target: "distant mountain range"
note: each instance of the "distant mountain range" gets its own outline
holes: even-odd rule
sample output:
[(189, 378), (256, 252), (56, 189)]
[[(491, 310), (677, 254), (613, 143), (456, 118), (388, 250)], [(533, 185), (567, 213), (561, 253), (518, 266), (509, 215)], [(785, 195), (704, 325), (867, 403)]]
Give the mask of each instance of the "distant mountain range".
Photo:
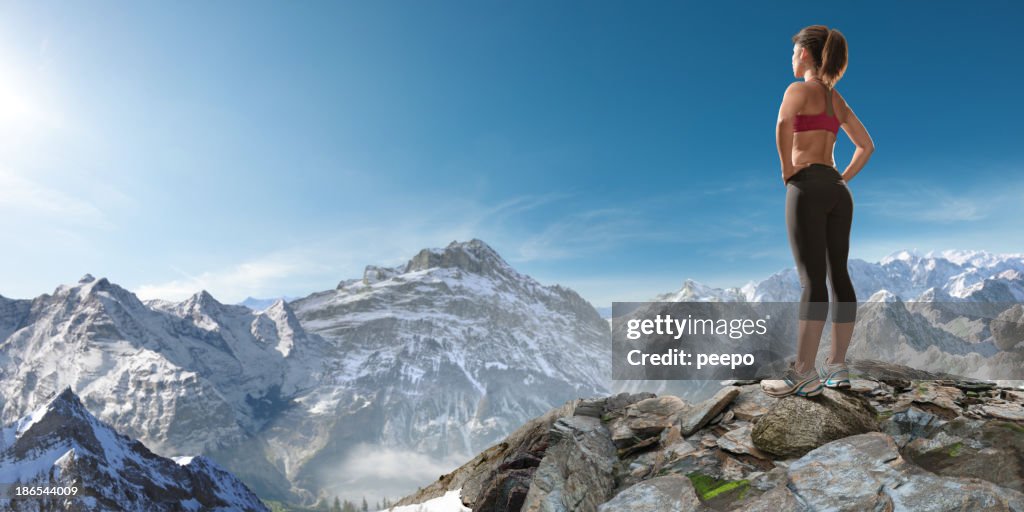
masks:
[[(951, 250), (926, 252), (902, 250), (895, 252), (875, 263), (857, 259), (849, 260), (848, 267), (859, 301), (865, 301), (880, 291), (886, 291), (903, 301), (946, 300), (1016, 302), (1024, 302), (1024, 253), (994, 254), (982, 251)], [(733, 301), (792, 302), (799, 301), (801, 293), (799, 278), (795, 268), (786, 268), (761, 281), (751, 281), (742, 286), (733, 288), (713, 288), (687, 278), (679, 290), (657, 296), (651, 301)]]
[[(953, 250), (926, 252), (899, 250), (874, 263), (851, 259), (848, 266), (858, 299), (862, 303), (848, 357), (900, 361), (923, 370), (950, 373), (984, 379), (1020, 380), (1024, 371), (1024, 350), (1000, 351), (991, 329), (993, 322), (1024, 328), (1020, 320), (1005, 321), (1007, 311), (1024, 301), (1024, 253), (994, 254), (983, 251)], [(761, 280), (730, 288), (710, 287), (688, 278), (677, 291), (656, 295), (651, 302), (799, 302), (802, 290), (796, 268), (787, 268)], [(716, 387), (717, 383), (692, 381), (619, 381), (612, 387), (617, 391), (649, 391), (674, 394), (690, 399), (702, 399)], [(830, 333), (825, 330), (820, 355), (828, 350)]]
[[(451, 468), (508, 434), (513, 428), (570, 399), (604, 395), (625, 388), (662, 392), (667, 383), (612, 382), (609, 322), (576, 292), (558, 285), (544, 285), (512, 268), (485, 242), (475, 239), (436, 249), (424, 249), (400, 266), (367, 266), (362, 276), (298, 299), (226, 305), (203, 290), (184, 301), (143, 300), (104, 278), (86, 277), (31, 300), (0, 299), (0, 420), (12, 422), (49, 403), (68, 386), (97, 417), (166, 457), (203, 454), (225, 466), (262, 497), (305, 503), (358, 489), (372, 500), (380, 493), (396, 496)], [(919, 357), (924, 364), (960, 365), (967, 370), (980, 364), (1014, 364), (1014, 358), (996, 349), (988, 325), (977, 319), (952, 319), (947, 307), (922, 308), (911, 301), (1020, 301), (1024, 296), (1024, 256), (961, 251), (921, 254), (901, 250), (875, 264), (852, 259), (850, 266), (859, 298), (884, 302), (890, 308), (872, 324), (896, 335), (892, 357)], [(716, 289), (688, 279), (679, 291), (659, 295), (655, 300), (718, 301), (798, 301), (800, 288), (794, 269), (788, 269), (738, 288)], [(948, 344), (928, 354), (923, 345), (943, 332)], [(854, 350), (878, 351), (872, 339), (855, 339)]]
[(275, 304), (278, 300), (289, 301), (299, 298), (292, 296), (278, 296), (280, 297), (264, 298), (258, 298), (248, 297), (237, 304), (240, 305), (245, 306), (254, 311), (262, 311)]

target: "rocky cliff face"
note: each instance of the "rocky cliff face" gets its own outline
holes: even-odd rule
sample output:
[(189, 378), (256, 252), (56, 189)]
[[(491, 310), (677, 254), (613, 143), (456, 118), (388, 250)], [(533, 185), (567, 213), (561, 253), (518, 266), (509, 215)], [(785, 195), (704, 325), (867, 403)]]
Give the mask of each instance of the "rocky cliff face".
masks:
[(74, 497), (0, 499), (0, 505), (4, 510), (23, 511), (52, 510), (85, 511), (267, 511), (266, 507), (244, 484), (206, 457), (188, 457), (172, 460), (155, 455), (141, 443), (118, 433), (94, 417), (70, 389), (65, 389), (47, 405), (3, 428), (0, 440), (0, 482), (26, 486), (77, 487)]
[(418, 503), (459, 490), (463, 504), (475, 511), (601, 511), (730, 510), (741, 511), (814, 510), (1000, 510), (1024, 510), (1024, 391), (984, 382), (965, 380), (875, 361), (856, 361), (852, 366), (853, 388), (845, 391), (829, 390), (815, 399), (792, 397), (777, 399), (765, 395), (757, 382), (736, 382), (722, 387), (708, 400), (692, 404), (671, 395), (627, 394), (569, 401), (532, 420), (461, 467), (400, 501), (399, 505)]

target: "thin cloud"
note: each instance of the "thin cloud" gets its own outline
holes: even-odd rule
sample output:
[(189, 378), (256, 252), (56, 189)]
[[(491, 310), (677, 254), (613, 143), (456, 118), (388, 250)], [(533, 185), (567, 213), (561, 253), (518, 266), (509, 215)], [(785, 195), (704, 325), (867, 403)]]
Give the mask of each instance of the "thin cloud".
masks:
[(35, 181), (7, 169), (0, 169), (0, 213), (19, 218), (56, 220), (66, 224), (94, 228), (111, 229), (114, 225), (101, 208), (89, 201)]
[(673, 235), (667, 231), (652, 229), (636, 211), (624, 208), (601, 208), (568, 214), (548, 224), (537, 234), (528, 236), (517, 244), (517, 252), (511, 261), (522, 262), (580, 257), (609, 249), (629, 241), (644, 240), (654, 240)]
[(340, 280), (361, 277), (366, 265), (394, 266), (405, 262), (423, 248), (443, 247), (450, 242), (480, 238), (505, 253), (506, 230), (500, 228), (516, 215), (560, 198), (561, 194), (544, 195), (515, 197), (497, 205), (484, 205), (474, 201), (453, 202), (440, 207), (429, 215), (406, 219), (381, 220), (378, 225), (350, 226), (339, 232), (300, 240), (293, 246), (218, 268), (190, 272), (173, 265), (168, 266), (181, 277), (158, 282), (141, 284), (133, 290), (140, 298), (149, 299), (181, 300), (203, 289), (225, 302), (238, 302), (247, 297), (266, 297), (284, 295), (300, 296), (334, 286)]
[(206, 271), (194, 275), (172, 266), (173, 270), (183, 277), (159, 283), (141, 285), (132, 291), (142, 299), (182, 300), (201, 290), (207, 290), (222, 300), (230, 302), (237, 302), (247, 297), (263, 297), (280, 295), (279, 291), (284, 281), (298, 277), (319, 276), (331, 269), (321, 262), (311, 261), (302, 254), (297, 252), (266, 255), (261, 259), (246, 261), (218, 271)]
[(922, 222), (947, 224), (984, 221), (1001, 218), (1008, 214), (1018, 215), (1022, 213), (1019, 200), (1024, 184), (1020, 183), (1001, 184), (997, 186), (978, 186), (977, 184), (952, 191), (930, 184), (923, 185), (919, 182), (908, 182), (904, 180), (889, 180), (885, 183), (886, 189), (872, 188), (860, 191), (854, 188), (855, 208), (868, 214), (910, 222)]

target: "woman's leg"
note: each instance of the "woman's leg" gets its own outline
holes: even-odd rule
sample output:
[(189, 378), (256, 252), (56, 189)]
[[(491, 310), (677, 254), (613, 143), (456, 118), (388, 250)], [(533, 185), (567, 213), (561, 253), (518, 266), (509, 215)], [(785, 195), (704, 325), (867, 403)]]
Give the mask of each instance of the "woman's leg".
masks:
[(828, 363), (844, 363), (846, 359), (846, 353), (850, 343), (854, 329), (855, 322), (836, 323), (832, 323), (831, 335), (832, 343)]
[(787, 227), (791, 248), (797, 268), (802, 288), (795, 369), (799, 372), (805, 372), (813, 368), (828, 311), (827, 266), (827, 195), (818, 182), (792, 182), (787, 185), (786, 213)]
[(794, 369), (802, 373), (809, 371), (814, 367), (814, 362), (816, 359), (825, 322), (824, 320), (799, 320), (797, 354)]
[(853, 202), (852, 195), (845, 183), (839, 182), (839, 198), (827, 217), (828, 270), (833, 292), (832, 317), (833, 322), (831, 351), (829, 359), (830, 363), (845, 363), (847, 349), (851, 341), (856, 317), (856, 294), (848, 270), (849, 241), (853, 214)]

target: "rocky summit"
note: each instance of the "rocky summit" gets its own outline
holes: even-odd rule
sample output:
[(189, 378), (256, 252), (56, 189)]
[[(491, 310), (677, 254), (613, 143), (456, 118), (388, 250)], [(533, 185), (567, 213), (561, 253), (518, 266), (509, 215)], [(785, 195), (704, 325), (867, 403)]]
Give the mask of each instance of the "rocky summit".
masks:
[(1022, 511), (1024, 506), (1024, 393), (1018, 388), (924, 372), (878, 361), (851, 361), (852, 388), (828, 391), (815, 398), (790, 397), (775, 399), (764, 394), (758, 381), (726, 381), (712, 398), (693, 404), (674, 396), (634, 393), (572, 400), (527, 423), (462, 466), (399, 501), (398, 505), (416, 504), (459, 490), (463, 504), (476, 512), (592, 512), (870, 510), (941, 511), (951, 510)]

